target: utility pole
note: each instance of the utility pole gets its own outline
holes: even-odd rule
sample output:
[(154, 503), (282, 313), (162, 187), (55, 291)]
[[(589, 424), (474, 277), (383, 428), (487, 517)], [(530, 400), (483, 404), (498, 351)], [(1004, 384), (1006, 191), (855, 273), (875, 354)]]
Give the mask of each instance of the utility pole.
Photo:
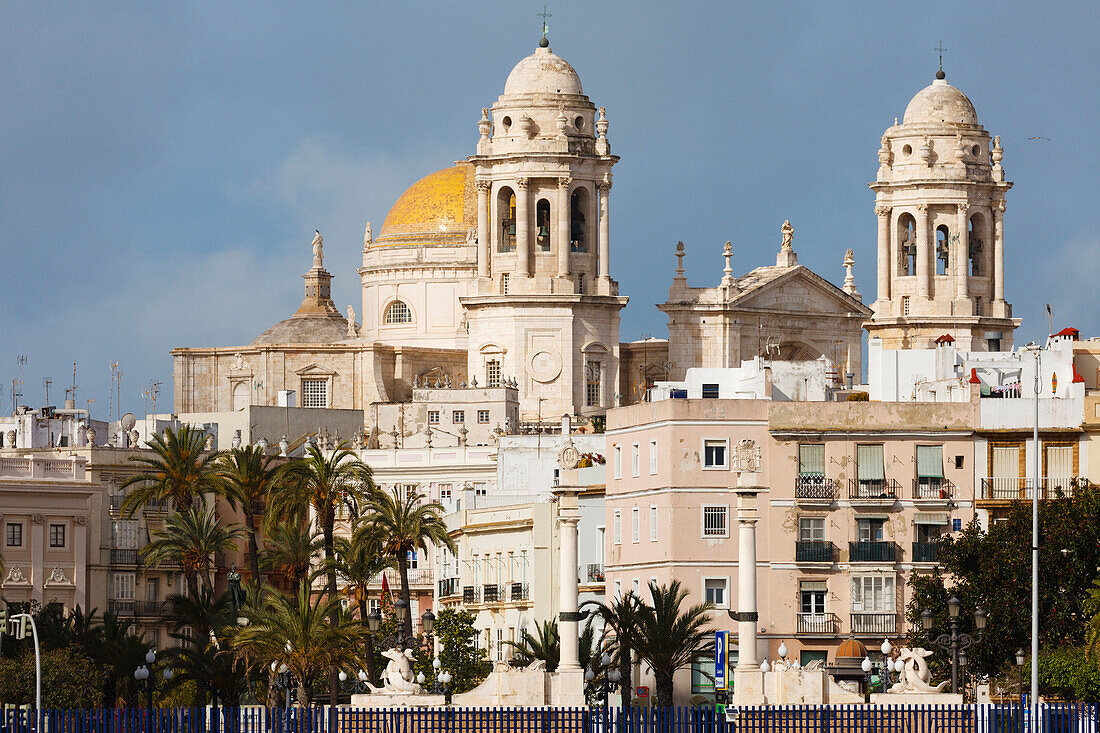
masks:
[(43, 381), (45, 392), (45, 407), (49, 407), (49, 387), (52, 381), (49, 377), (44, 377)]

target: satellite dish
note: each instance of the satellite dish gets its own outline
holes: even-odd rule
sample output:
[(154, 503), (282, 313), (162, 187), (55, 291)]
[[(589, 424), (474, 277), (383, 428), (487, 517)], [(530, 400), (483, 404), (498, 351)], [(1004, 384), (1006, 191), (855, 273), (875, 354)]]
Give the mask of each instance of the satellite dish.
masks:
[(121, 421), (121, 426), (124, 430), (128, 431), (134, 428), (136, 424), (136, 419), (133, 413), (128, 412), (122, 416)]

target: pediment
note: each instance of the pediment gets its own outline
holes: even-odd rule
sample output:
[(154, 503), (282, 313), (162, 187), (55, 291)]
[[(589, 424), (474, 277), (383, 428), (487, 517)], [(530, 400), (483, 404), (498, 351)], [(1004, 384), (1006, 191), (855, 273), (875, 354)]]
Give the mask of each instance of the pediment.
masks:
[(855, 298), (803, 266), (799, 266), (766, 282), (734, 299), (730, 306), (769, 310), (800, 311), (808, 314), (845, 316), (854, 315), (869, 317), (872, 311)]
[(296, 370), (294, 373), (300, 377), (332, 377), (336, 375), (336, 372), (330, 369), (324, 368), (316, 364), (311, 364), (307, 366)]

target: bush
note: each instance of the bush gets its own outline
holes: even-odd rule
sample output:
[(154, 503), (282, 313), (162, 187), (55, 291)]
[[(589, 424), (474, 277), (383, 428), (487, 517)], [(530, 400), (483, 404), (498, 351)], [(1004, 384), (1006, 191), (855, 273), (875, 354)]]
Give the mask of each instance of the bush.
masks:
[[(91, 659), (79, 647), (71, 646), (43, 652), (41, 656), (42, 682), (42, 703), (44, 708), (83, 709), (101, 707), (104, 676)], [(0, 700), (5, 704), (25, 705), (35, 703), (35, 656), (33, 650), (14, 657), (0, 658)]]
[[(1095, 703), (1100, 701), (1100, 661), (1095, 655), (1090, 660), (1083, 647), (1066, 647), (1053, 650), (1042, 649), (1039, 658), (1039, 688), (1042, 695), (1070, 701)], [(1030, 679), (1029, 671), (1025, 668), (1025, 677)]]

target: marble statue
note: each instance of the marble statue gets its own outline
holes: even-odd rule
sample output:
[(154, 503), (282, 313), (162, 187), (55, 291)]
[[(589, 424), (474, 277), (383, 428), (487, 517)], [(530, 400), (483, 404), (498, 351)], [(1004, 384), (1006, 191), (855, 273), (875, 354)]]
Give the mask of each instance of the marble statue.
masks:
[(367, 221), (364, 234), (364, 250), (370, 247), (373, 241), (373, 231), (371, 222)]
[(782, 234), (781, 251), (793, 251), (793, 228), (789, 221), (790, 220), (785, 220), (781, 228)]
[(930, 684), (931, 677), (926, 658), (932, 656), (931, 651), (920, 648), (913, 649), (903, 648), (899, 655), (899, 661), (904, 665), (899, 675), (899, 681), (890, 687), (889, 692), (894, 694), (905, 693), (922, 693), (926, 694), (939, 693), (949, 684), (945, 681), (934, 686)]
[(477, 243), (477, 232), (475, 228), (470, 228), (467, 233), (466, 240), (467, 246), (475, 246)]
[(358, 328), (356, 322), (356, 314), (353, 305), (349, 304), (347, 308), (347, 319), (348, 323), (347, 336), (350, 338), (356, 338), (358, 335)]
[(311, 243), (313, 254), (313, 266), (320, 269), (323, 265), (323, 237), (320, 235), (319, 230), (315, 230), (315, 236)]
[(421, 694), (422, 688), (415, 681), (412, 664), (415, 659), (415, 655), (411, 649), (400, 650), (396, 649), (389, 649), (382, 652), (383, 656), (390, 660), (382, 676), (383, 686), (379, 687), (366, 683), (373, 693), (392, 694)]

